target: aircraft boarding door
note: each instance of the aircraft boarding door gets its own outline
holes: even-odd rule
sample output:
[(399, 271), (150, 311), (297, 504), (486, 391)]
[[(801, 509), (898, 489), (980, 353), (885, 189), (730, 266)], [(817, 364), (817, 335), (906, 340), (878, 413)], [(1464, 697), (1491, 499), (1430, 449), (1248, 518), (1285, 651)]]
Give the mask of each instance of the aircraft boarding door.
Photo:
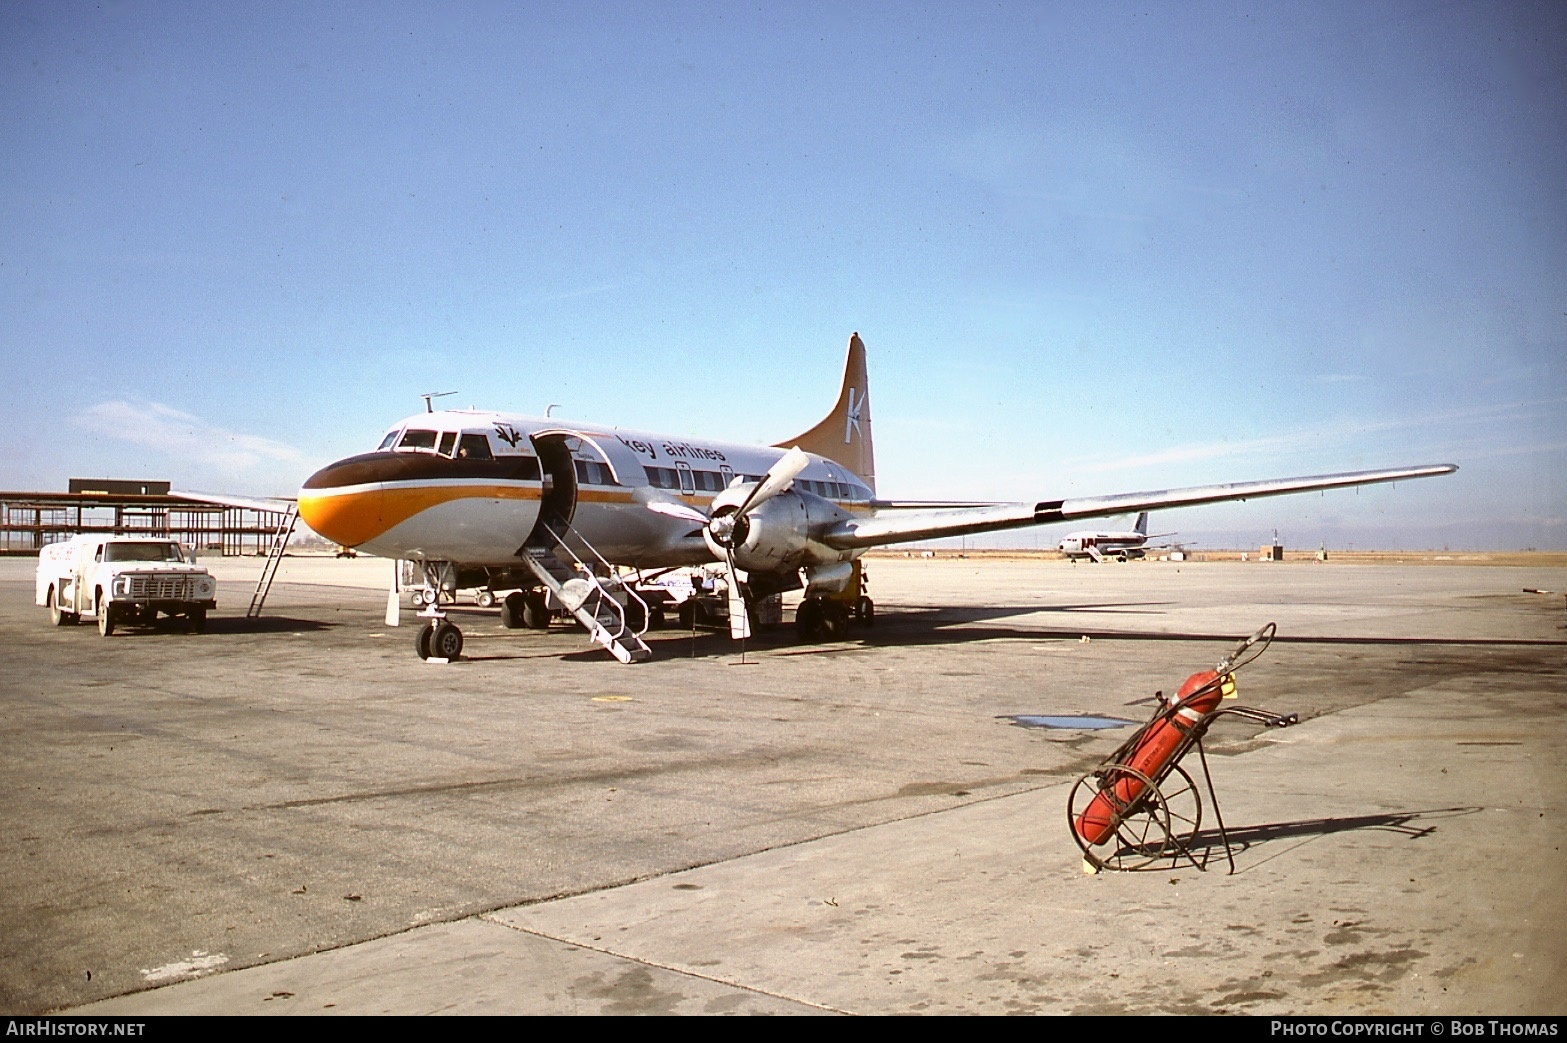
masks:
[(528, 541), (532, 543), (542, 534), (540, 530), (546, 527), (563, 536), (574, 517), (578, 494), (577, 478), (572, 452), (573, 444), (579, 440), (567, 434), (534, 435), (532, 441), (540, 461), (543, 483), (540, 510), (535, 528)]

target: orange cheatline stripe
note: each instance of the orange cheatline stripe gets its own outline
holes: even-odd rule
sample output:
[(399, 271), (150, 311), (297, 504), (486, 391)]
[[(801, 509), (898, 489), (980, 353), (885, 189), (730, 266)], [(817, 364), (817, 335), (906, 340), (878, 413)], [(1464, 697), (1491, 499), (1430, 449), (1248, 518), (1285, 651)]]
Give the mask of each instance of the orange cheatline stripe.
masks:
[(470, 498), (523, 500), (540, 499), (540, 489), (505, 485), (473, 485), (469, 486), (417, 486), (369, 490), (337, 495), (315, 496), (302, 491), (298, 503), (300, 517), (318, 534), (346, 546), (356, 546), (377, 537), (420, 512), (442, 504)]

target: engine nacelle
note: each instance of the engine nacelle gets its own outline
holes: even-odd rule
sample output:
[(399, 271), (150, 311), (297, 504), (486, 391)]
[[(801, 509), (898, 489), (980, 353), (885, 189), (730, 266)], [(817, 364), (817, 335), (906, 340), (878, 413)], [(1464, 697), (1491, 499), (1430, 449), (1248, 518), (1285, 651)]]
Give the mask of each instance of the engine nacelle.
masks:
[[(733, 536), (733, 552), (736, 566), (748, 572), (771, 573), (792, 572), (806, 566), (820, 565), (849, 560), (850, 553), (827, 546), (814, 537), (849, 518), (849, 514), (832, 502), (813, 494), (791, 490), (776, 495), (750, 510), (746, 516), (736, 521)], [(714, 500), (713, 515), (719, 517), (733, 514), (749, 495), (749, 487), (727, 489)], [(704, 539), (717, 558), (724, 560), (726, 550), (713, 536), (710, 530), (704, 530)]]

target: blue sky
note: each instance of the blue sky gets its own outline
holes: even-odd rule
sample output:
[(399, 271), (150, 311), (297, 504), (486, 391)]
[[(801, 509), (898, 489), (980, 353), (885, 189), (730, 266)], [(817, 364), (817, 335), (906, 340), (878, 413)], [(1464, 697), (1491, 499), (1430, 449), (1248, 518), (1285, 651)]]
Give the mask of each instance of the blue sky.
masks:
[(1558, 4), (488, 4), (6, 3), (0, 11), (0, 334), (11, 420), (0, 460), (0, 489), (63, 489), (69, 476), (164, 477), (185, 488), (289, 495), (320, 464), (368, 448), (427, 391), (459, 391), (448, 403), (578, 417), (673, 433), (768, 443), (809, 427), (832, 401), (848, 334), (858, 329), (869, 347), (880, 488), (883, 496), (1038, 499), (1428, 462), (1458, 462), (1458, 476), (1381, 488), (1172, 512), (1153, 527), (1214, 544), (1256, 545), (1277, 530), (1293, 546), (1567, 547), (1567, 11)]

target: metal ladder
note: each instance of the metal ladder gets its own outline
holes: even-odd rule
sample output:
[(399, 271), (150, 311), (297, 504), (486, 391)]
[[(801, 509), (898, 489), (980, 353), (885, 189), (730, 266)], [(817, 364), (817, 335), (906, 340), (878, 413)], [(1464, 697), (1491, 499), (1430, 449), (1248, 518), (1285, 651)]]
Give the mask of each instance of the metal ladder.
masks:
[[(522, 561), (588, 631), (593, 641), (606, 649), (621, 663), (628, 664), (649, 659), (651, 651), (642, 638), (647, 628), (648, 610), (645, 602), (630, 588), (615, 578), (609, 579), (609, 585), (567, 545), (564, 533), (549, 525), (540, 525), (542, 537), (523, 547)], [(631, 627), (624, 607), (614, 596), (612, 587), (621, 589), (641, 606), (641, 629)], [(615, 577), (615, 571), (578, 532), (577, 539), (597, 561), (607, 577)]]
[(273, 536), (269, 552), (246, 614), (246, 619), (257, 619), (261, 614), (263, 605), (279, 567), (298, 519), (298, 504), (292, 504), (285, 512)]

